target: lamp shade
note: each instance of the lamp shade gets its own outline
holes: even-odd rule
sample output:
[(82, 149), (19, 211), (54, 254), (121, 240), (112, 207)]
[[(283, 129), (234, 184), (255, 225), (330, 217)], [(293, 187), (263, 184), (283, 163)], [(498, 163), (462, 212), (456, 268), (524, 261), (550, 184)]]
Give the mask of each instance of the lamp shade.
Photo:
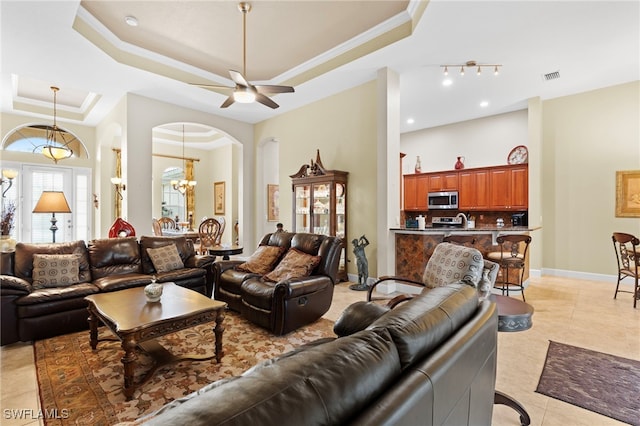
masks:
[(71, 213), (71, 211), (63, 192), (61, 191), (43, 191), (32, 213)]

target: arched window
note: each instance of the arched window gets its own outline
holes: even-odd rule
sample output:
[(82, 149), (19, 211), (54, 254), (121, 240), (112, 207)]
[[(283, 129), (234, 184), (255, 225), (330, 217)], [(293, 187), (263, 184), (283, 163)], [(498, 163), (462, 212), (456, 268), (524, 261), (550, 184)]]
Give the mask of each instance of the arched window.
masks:
[[(40, 124), (30, 124), (17, 128), (8, 134), (5, 138), (2, 145), (2, 149), (7, 151), (22, 152), (30, 152), (35, 154), (42, 155), (42, 149), (47, 143), (47, 135), (53, 130), (53, 126)], [(60, 127), (56, 127), (59, 133), (55, 145), (60, 147), (65, 146), (72, 150), (72, 157), (88, 159), (88, 154), (85, 146), (74, 134)]]

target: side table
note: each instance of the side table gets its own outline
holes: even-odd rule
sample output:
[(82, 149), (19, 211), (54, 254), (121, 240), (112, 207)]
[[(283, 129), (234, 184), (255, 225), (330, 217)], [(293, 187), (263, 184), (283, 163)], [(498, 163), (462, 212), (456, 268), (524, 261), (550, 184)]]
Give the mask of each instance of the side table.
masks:
[[(498, 314), (498, 332), (512, 332), (525, 331), (532, 327), (532, 317), (534, 310), (532, 306), (522, 301), (507, 296), (497, 295), (492, 295), (490, 298), (496, 302)], [(494, 404), (500, 404), (509, 406), (519, 413), (521, 425), (526, 426), (530, 425), (530, 417), (524, 407), (517, 401), (513, 398), (501, 392), (496, 390), (494, 397)]]
[(211, 246), (208, 250), (210, 255), (221, 256), (223, 257), (223, 260), (229, 260), (231, 255), (241, 254), (243, 251), (243, 247), (236, 244), (227, 246), (221, 245)]

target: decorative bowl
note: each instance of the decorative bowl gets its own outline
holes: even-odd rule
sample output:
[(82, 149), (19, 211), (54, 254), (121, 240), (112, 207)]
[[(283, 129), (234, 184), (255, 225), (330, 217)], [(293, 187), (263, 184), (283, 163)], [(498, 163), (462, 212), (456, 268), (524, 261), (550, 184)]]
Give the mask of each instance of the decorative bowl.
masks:
[(145, 295), (147, 298), (148, 302), (156, 302), (160, 301), (163, 292), (163, 288), (162, 284), (158, 284), (154, 282), (145, 286), (144, 291)]

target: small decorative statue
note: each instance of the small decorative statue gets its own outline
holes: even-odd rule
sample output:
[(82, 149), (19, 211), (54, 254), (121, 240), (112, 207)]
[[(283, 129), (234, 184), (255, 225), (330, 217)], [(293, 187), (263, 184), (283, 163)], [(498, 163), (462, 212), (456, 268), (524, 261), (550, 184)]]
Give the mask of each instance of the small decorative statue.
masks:
[(352, 243), (354, 247), (353, 252), (356, 258), (357, 267), (358, 271), (358, 284), (352, 284), (349, 288), (353, 290), (360, 291), (368, 290), (368, 262), (365, 251), (365, 247), (369, 245), (369, 242), (364, 234), (358, 239), (353, 239)]

